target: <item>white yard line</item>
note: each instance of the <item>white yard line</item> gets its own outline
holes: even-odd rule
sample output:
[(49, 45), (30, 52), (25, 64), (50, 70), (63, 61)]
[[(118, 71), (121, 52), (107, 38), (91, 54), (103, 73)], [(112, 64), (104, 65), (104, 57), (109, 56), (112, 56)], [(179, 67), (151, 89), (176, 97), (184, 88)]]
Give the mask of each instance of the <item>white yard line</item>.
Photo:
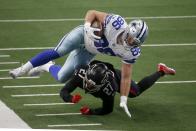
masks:
[[(41, 77), (39, 77), (19, 77), (16, 79), (37, 79)], [(11, 77), (0, 77), (0, 80), (10, 80), (14, 78)]]
[(37, 96), (35, 97), (40, 96), (58, 96), (60, 94), (57, 93), (53, 93), (55, 94), (25, 94), (13, 95), (10, 96), (14, 97), (32, 97)]
[[(19, 77), (16, 79), (37, 79), (41, 77), (39, 77)], [(14, 78), (11, 77), (0, 77), (0, 80), (10, 80)]]
[(0, 65), (9, 64), (19, 64), (21, 62), (0, 62)]
[(18, 22), (54, 22), (69, 21), (82, 21), (85, 19), (81, 18), (72, 18), (74, 19), (70, 18), (67, 18), (63, 19), (17, 19), (13, 20), (15, 19), (0, 20), (0, 23), (6, 23), (15, 22), (13, 23)]
[(57, 125), (48, 125), (48, 127), (71, 127), (75, 126), (73, 127), (78, 126), (99, 126), (103, 124), (100, 123), (93, 123), (89, 124), (63, 124), (59, 125), (61, 124)]
[(81, 113), (59, 113), (57, 114), (37, 114), (34, 116), (64, 116), (77, 115), (81, 115)]
[(25, 88), (38, 87), (38, 88), (41, 87), (61, 87), (65, 85), (63, 84), (48, 84), (44, 85), (24, 85), (10, 86), (1, 86), (4, 88)]
[[(0, 20), (1, 23), (14, 22), (54, 22), (69, 21), (84, 21), (84, 18), (64, 18), (60, 19), (17, 19), (13, 20), (15, 19), (10, 20), (12, 19), (7, 20), (9, 19), (5, 20), (7, 19), (3, 20)], [(123, 17), (128, 20), (133, 19), (189, 19), (196, 18), (196, 16), (194, 15), (190, 15), (192, 16), (149, 16), (133, 17)]]
[(144, 47), (162, 47), (175, 46), (173, 47), (178, 46), (196, 46), (196, 43), (182, 43), (178, 44), (145, 44), (141, 46)]
[[(56, 96), (60, 95), (57, 93), (53, 93), (55, 94), (25, 94), (11, 95), (13, 97), (32, 97), (47, 96)], [(164, 81), (156, 82), (156, 84), (180, 84), (185, 83), (183, 84), (188, 83), (196, 83), (196, 80), (193, 80), (189, 81)]]
[[(2, 86), (2, 88), (23, 88), (38, 87), (61, 87), (65, 85), (63, 84), (48, 84), (44, 85), (25, 85), (11, 86)], [(190, 80), (186, 81), (163, 81), (155, 82), (158, 84), (170, 84), (185, 83), (196, 83), (196, 80)]]
[(9, 57), (11, 56), (9, 55), (0, 55), (0, 58)]
[[(0, 51), (8, 51), (21, 50), (40, 50), (51, 49), (55, 47), (26, 47), (24, 48), (0, 48)], [(28, 45), (29, 45), (29, 44), (28, 43)]]
[(23, 106), (51, 106), (56, 105), (54, 106), (59, 105), (73, 105), (75, 103), (40, 103), (38, 104), (23, 104)]
[[(173, 43), (168, 44), (170, 43), (166, 43), (164, 44), (145, 44), (141, 46), (144, 47), (168, 47), (169, 46), (170, 47), (175, 46), (173, 47), (180, 46), (196, 46), (196, 43), (177, 43), (179, 44), (175, 43), (171, 44)], [(25, 48), (0, 48), (0, 51), (7, 51), (22, 50), (43, 50), (48, 49), (52, 49), (55, 47), (27, 47)]]
[(0, 72), (6, 72), (12, 70), (10, 69), (1, 69)]
[(133, 19), (185, 19), (190, 18), (188, 19), (192, 18), (196, 18), (196, 16), (194, 15), (190, 16), (151, 16), (137, 17), (126, 17), (124, 18), (128, 20)]
[(165, 81), (155, 82), (158, 84), (177, 84), (190, 83), (196, 83), (196, 80), (193, 80), (189, 81)]

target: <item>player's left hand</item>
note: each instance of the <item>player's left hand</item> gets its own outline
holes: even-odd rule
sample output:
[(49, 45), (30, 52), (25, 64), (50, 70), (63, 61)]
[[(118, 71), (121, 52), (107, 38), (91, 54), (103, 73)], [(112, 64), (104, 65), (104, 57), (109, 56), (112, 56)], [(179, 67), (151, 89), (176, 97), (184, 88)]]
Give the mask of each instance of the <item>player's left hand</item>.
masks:
[(80, 111), (82, 115), (91, 115), (91, 112), (89, 107), (88, 106), (85, 106), (81, 107)]
[(76, 94), (72, 96), (72, 103), (78, 103), (82, 98), (83, 97), (79, 94)]

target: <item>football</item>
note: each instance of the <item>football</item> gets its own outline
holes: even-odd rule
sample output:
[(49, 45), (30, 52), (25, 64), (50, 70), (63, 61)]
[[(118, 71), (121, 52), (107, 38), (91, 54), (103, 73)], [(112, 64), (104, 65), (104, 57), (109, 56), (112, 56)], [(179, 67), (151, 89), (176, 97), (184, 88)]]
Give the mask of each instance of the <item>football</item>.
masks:
[(91, 27), (96, 28), (102, 29), (99, 31), (95, 31), (94, 34), (101, 37), (103, 36), (103, 31), (102, 24), (99, 22), (95, 20), (94, 22), (93, 20), (93, 24), (92, 22)]

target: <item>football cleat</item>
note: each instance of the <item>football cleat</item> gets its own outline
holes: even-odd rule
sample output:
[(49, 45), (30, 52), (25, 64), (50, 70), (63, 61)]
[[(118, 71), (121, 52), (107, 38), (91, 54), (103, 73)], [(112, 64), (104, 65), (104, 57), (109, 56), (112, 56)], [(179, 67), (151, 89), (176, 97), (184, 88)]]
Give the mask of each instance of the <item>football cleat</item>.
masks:
[(175, 75), (176, 71), (173, 69), (169, 67), (162, 63), (159, 63), (158, 66), (158, 71), (162, 72), (167, 75)]
[(9, 75), (14, 79), (16, 79), (18, 77), (22, 76), (26, 74), (26, 71), (21, 67), (23, 66), (19, 67), (15, 69), (9, 71)]
[(27, 75), (30, 76), (39, 76), (41, 73), (49, 71), (50, 66), (54, 65), (55, 63), (51, 61), (49, 61), (49, 62), (45, 64), (34, 68), (29, 71)]

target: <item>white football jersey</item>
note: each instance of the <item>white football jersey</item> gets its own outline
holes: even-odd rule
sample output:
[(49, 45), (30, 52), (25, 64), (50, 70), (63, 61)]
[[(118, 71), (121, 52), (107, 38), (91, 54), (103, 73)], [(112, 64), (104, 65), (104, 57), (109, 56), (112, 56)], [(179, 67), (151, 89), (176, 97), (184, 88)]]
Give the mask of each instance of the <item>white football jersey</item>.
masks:
[(126, 30), (127, 26), (128, 26), (125, 20), (121, 16), (112, 14), (109, 14), (105, 19), (103, 27), (104, 35), (100, 40), (96, 40), (94, 41), (92, 40), (84, 33), (85, 46), (88, 51), (94, 54), (100, 53), (103, 54), (107, 54), (113, 56), (117, 56), (121, 58), (122, 58), (123, 62), (133, 64), (140, 54), (140, 49), (139, 47), (133, 48), (126, 48), (121, 44), (117, 44), (117, 38), (119, 35), (121, 33)]

